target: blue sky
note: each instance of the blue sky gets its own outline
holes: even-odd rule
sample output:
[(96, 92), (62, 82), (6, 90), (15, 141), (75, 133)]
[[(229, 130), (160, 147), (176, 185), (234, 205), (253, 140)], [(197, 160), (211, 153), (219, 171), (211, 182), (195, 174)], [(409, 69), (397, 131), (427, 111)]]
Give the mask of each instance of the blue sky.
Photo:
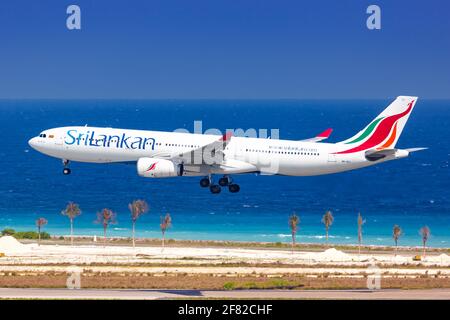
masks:
[[(416, 1), (342, 0), (338, 1), (262, 0), (146, 0), (124, 1), (80, 0), (43, 0), (39, 1), (1, 0), (0, 5), (0, 98), (274, 98), (389, 98), (399, 95), (418, 95), (424, 98), (450, 98), (450, 3), (445, 0)], [(82, 30), (69, 31), (66, 27), (66, 7), (75, 3), (81, 7)], [(367, 30), (366, 25), (366, 9), (371, 3), (381, 6), (381, 30)]]

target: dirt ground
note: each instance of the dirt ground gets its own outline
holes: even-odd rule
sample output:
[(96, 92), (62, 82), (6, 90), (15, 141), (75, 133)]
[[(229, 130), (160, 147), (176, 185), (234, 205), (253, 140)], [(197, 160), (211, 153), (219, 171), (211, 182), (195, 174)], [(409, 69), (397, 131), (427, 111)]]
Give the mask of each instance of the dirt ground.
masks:
[[(201, 289), (205, 290), (224, 289), (292, 289), (296, 290), (307, 289), (362, 289), (367, 288), (367, 278), (350, 278), (325, 276), (312, 278), (301, 275), (287, 275), (280, 277), (254, 276), (237, 276), (191, 275), (174, 275), (160, 276), (141, 274), (130, 274), (126, 275), (114, 273), (101, 274), (93, 273), (81, 274), (80, 283), (82, 288), (90, 288), (117, 289), (121, 288), (136, 289)], [(0, 277), (0, 287), (33, 288), (65, 288), (68, 275), (63, 273), (45, 273), (43, 274), (16, 274), (4, 275)], [(381, 278), (381, 288), (412, 289), (450, 288), (450, 278), (425, 277), (414, 278), (397, 277), (399, 278)]]

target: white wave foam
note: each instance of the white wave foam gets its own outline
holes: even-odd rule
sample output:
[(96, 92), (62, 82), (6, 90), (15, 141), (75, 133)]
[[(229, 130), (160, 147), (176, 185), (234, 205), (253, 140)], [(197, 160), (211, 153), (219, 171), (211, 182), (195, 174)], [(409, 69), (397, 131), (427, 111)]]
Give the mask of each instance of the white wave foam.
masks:
[[(324, 239), (327, 237), (324, 235), (304, 235), (296, 234), (297, 238), (316, 239)], [(283, 238), (290, 237), (293, 235), (289, 234), (277, 234), (278, 237)], [(343, 238), (340, 236), (329, 235), (328, 238), (330, 239)], [(348, 236), (344, 238), (347, 239), (351, 239)]]
[(278, 237), (283, 238), (290, 237), (293, 235), (289, 234), (277, 234)]

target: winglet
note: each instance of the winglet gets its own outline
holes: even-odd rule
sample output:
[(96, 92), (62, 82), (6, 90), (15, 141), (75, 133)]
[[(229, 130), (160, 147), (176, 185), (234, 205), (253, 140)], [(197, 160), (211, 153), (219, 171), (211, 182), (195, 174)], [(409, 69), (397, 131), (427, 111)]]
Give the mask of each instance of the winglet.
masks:
[(315, 138), (311, 138), (302, 140), (299, 141), (308, 142), (319, 142), (328, 138), (332, 132), (334, 130), (331, 128), (329, 128), (327, 129), (314, 137)]
[(320, 138), (324, 138), (324, 139), (328, 138), (331, 134), (333, 130), (332, 128), (329, 128), (327, 129), (321, 133), (316, 136), (316, 137)]
[(221, 141), (228, 142), (232, 136), (233, 133), (230, 131), (228, 131), (222, 136)]

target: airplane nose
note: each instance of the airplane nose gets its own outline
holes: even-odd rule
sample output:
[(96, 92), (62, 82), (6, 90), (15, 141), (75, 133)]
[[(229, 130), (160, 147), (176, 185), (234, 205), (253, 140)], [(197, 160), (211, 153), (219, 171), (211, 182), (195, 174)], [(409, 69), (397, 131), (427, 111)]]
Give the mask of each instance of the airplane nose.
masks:
[(37, 145), (37, 139), (38, 138), (35, 137), (31, 138), (28, 142), (28, 143), (32, 148), (36, 149)]

